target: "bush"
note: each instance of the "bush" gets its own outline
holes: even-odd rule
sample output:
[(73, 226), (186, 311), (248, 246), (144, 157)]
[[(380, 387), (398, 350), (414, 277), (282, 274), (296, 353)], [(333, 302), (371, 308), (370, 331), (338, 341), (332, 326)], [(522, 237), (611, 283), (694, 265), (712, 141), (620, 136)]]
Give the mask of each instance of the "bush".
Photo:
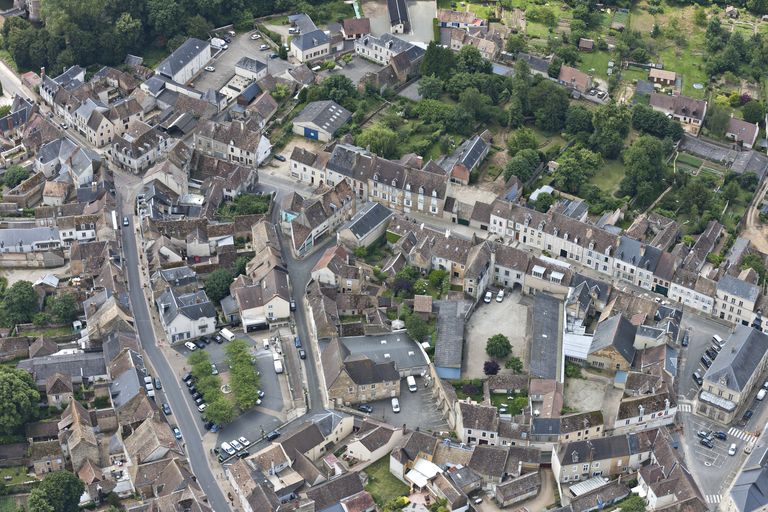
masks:
[(463, 384), (461, 389), (464, 394), (469, 395), (474, 395), (480, 393), (481, 390), (479, 386), (476, 385), (471, 383), (466, 383), (468, 384)]
[(523, 369), (523, 363), (521, 359), (512, 355), (505, 363), (505, 368), (511, 370), (517, 374), (522, 373)]
[(488, 360), (484, 364), (483, 370), (485, 375), (489, 376), (498, 374), (500, 367), (499, 363), (492, 360)]
[(580, 366), (574, 363), (570, 362), (566, 362), (565, 371), (565, 376), (568, 378), (582, 378), (581, 370)]
[(502, 334), (496, 334), (488, 339), (486, 347), (486, 353), (490, 356), (498, 359), (502, 359), (508, 356), (511, 352), (512, 348), (508, 338)]

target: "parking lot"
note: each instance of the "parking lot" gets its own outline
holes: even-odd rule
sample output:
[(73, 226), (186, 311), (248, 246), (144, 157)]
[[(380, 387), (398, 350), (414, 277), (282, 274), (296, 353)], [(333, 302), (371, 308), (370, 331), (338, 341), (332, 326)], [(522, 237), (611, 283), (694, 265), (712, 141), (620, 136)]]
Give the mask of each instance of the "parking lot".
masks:
[(270, 54), (274, 53), (274, 49), (263, 51), (259, 50), (264, 38), (257, 40), (250, 40), (250, 32), (239, 34), (233, 38), (227, 50), (221, 51), (210, 61), (209, 65), (214, 66), (216, 71), (212, 72), (203, 71), (193, 80), (195, 88), (204, 92), (210, 89), (221, 90), (235, 74), (234, 65), (243, 57), (249, 57), (264, 62), (267, 66), (267, 72), (275, 77), (283, 73), (290, 67), (287, 61), (269, 58)]
[[(279, 416), (283, 408), (283, 400), (278, 376), (274, 371), (273, 365), (272, 352), (264, 349), (262, 345), (261, 339), (257, 340), (245, 335), (239, 334), (236, 338), (248, 341), (253, 348), (253, 354), (256, 358), (256, 366), (261, 376), (261, 389), (265, 394), (262, 404), (247, 412), (222, 428), (219, 434), (222, 441), (235, 437), (244, 436), (250, 439), (255, 439), (261, 436), (260, 425), (268, 431), (280, 423)], [(215, 364), (223, 380), (227, 379), (229, 368), (226, 361), (225, 349), (228, 341), (220, 345), (213, 342), (203, 349), (208, 353), (211, 363)], [(184, 357), (188, 357), (191, 352), (182, 344), (176, 348)], [(192, 408), (197, 409), (190, 395), (186, 394)], [(185, 370), (189, 370), (188, 366)]]
[(678, 393), (689, 400), (693, 400), (698, 392), (699, 388), (691, 377), (698, 368), (702, 376), (706, 370), (701, 361), (701, 357), (707, 348), (712, 347), (712, 337), (716, 334), (726, 341), (730, 333), (730, 329), (726, 326), (711, 319), (691, 313), (686, 312), (683, 317), (681, 328), (691, 328), (690, 345), (682, 350), (682, 360), (680, 369)]
[(338, 74), (348, 77), (356, 86), (367, 73), (372, 73), (380, 70), (382, 66), (355, 55), (349, 63), (339, 62), (337, 68), (332, 70), (319, 72), (317, 77), (321, 80), (333, 74)]
[(494, 300), (489, 304), (481, 302), (472, 314), (466, 328), (466, 337), (462, 373), (462, 377), (466, 379), (477, 378), (484, 378), (483, 363), (490, 358), (485, 351), (487, 341), (491, 336), (501, 333), (508, 337), (512, 346), (512, 354), (522, 360), (527, 369), (529, 335), (528, 318), (528, 306), (529, 300), (523, 298), (519, 290), (506, 290), (506, 296), (501, 303), (496, 302), (494, 293)]
[(401, 412), (397, 413), (393, 412), (390, 398), (369, 403), (373, 406), (373, 412), (369, 415), (376, 419), (384, 421), (395, 426), (400, 426), (404, 424), (409, 428), (414, 428), (418, 427), (422, 430), (433, 431), (439, 431), (448, 430), (448, 426), (435, 405), (432, 395), (431, 385), (425, 388), (425, 380), (420, 377), (415, 377), (418, 389), (416, 392), (409, 392), (405, 379), (401, 379), (401, 390), (399, 399)]

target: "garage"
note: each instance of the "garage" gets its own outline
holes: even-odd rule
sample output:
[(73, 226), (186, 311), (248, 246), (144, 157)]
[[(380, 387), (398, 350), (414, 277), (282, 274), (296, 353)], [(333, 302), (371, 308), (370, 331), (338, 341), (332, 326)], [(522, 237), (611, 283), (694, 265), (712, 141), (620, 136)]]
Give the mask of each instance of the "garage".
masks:
[(309, 103), (293, 121), (293, 132), (312, 140), (327, 142), (331, 140), (338, 129), (351, 119), (351, 113), (333, 101), (329, 100), (317, 101)]

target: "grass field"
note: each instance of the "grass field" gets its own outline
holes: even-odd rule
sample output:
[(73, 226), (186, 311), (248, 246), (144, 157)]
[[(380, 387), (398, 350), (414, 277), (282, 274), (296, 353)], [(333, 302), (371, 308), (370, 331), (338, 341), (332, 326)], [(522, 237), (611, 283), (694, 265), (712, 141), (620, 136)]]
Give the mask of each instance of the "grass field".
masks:
[(369, 475), (369, 480), (366, 489), (380, 506), (392, 499), (402, 495), (407, 495), (409, 490), (408, 487), (392, 475), (389, 470), (389, 457), (386, 456), (367, 467), (364, 471)]
[[(0, 496), (0, 512), (16, 512), (18, 509), (16, 500), (17, 498), (13, 496)], [(23, 499), (19, 497), (18, 499)]]
[(526, 24), (526, 32), (529, 37), (537, 38), (546, 40), (550, 34), (550, 28), (542, 24), (528, 21)]
[[(20, 484), (27, 481), (34, 480), (34, 477), (28, 477), (26, 467), (20, 466), (13, 466), (15, 467), (0, 468), (0, 482), (2, 482), (6, 485), (13, 485)], [(4, 479), (8, 476), (12, 477), (9, 481)]]
[(577, 67), (582, 71), (589, 74), (590, 73), (602, 78), (607, 79), (608, 61), (613, 60), (609, 52), (596, 51), (589, 54), (585, 52), (580, 54), (581, 60)]
[(704, 161), (692, 155), (684, 153), (679, 153), (677, 158), (677, 162), (683, 163), (695, 168), (697, 168), (701, 166)]
[(603, 165), (589, 181), (605, 192), (612, 195), (618, 191), (620, 183), (624, 177), (625, 171), (623, 164), (617, 160), (606, 160)]

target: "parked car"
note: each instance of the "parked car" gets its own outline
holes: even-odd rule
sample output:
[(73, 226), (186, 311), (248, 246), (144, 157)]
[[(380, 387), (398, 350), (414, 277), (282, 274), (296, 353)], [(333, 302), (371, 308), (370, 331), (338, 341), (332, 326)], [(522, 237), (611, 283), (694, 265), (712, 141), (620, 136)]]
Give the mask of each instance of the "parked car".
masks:
[(705, 439), (710, 438), (712, 434), (710, 431), (702, 430), (697, 432), (697, 436), (700, 438)]
[(361, 404), (358, 406), (358, 410), (365, 413), (369, 413), (369, 414), (373, 412), (373, 408), (371, 405), (367, 404)]
[(214, 341), (218, 344), (223, 344), (224, 342), (224, 338), (219, 334), (218, 334), (214, 337)]
[(274, 156), (275, 159), (279, 161), (284, 162), (286, 161), (286, 157), (282, 155), (278, 154)]
[(269, 58), (272, 59), (276, 59), (280, 56), (279, 55), (275, 53), (271, 53), (273, 54), (270, 54)]
[(270, 432), (266, 435), (266, 439), (269, 441), (272, 441), (278, 438), (281, 434), (279, 431), (275, 430)]
[(399, 401), (397, 397), (393, 397), (391, 400), (391, 404), (393, 412), (398, 413), (400, 412), (400, 406)]
[(196, 340), (194, 340), (194, 343), (198, 349), (203, 349), (206, 347), (206, 344), (202, 341), (199, 339)]
[(683, 347), (687, 347), (689, 345), (690, 337), (690, 329), (686, 329), (683, 336), (682, 341), (681, 343)]
[(207, 66), (203, 69), (208, 72), (215, 72), (215, 67), (213, 66)]
[(496, 296), (496, 301), (498, 302), (502, 302), (505, 294), (503, 289), (500, 289)]
[(202, 403), (197, 407), (199, 412), (204, 412), (207, 407), (207, 404), (203, 403)]
[(706, 356), (702, 356), (701, 359), (702, 364), (707, 368), (711, 367), (712, 361)]
[(701, 439), (700, 442), (700, 444), (707, 447), (708, 448), (712, 449), (714, 446), (711, 440), (707, 439)]
[[(214, 424), (214, 422), (210, 421), (206, 421), (204, 424), (204, 428), (207, 430), (211, 430)], [(219, 448), (214, 448), (214, 452), (216, 452), (218, 449)]]
[(732, 443), (729, 448), (728, 453), (731, 456), (735, 456), (737, 447), (736, 443)]
[(725, 441), (727, 439), (727, 435), (726, 433), (721, 431), (716, 431), (718, 432), (714, 432), (713, 436), (718, 439), (721, 440)]
[(230, 445), (237, 451), (241, 450), (243, 447), (238, 440), (235, 439), (230, 441)]
[(269, 45), (265, 44), (261, 44), (260, 46), (260, 50), (265, 51), (270, 49)]
[(491, 303), (493, 296), (491, 291), (486, 291), (484, 298), (484, 302), (487, 304)]
[(160, 379), (156, 377), (154, 380), (154, 385), (156, 389), (162, 389), (162, 385)]
[(193, 400), (197, 400), (203, 397), (203, 395), (199, 392), (196, 391), (196, 392), (192, 394), (192, 396)]
[(195, 405), (199, 406), (205, 403), (205, 401), (203, 397), (198, 397), (200, 398), (195, 399)]
[(191, 351), (195, 351), (197, 348), (197, 346), (193, 343), (189, 341), (184, 343), (185, 347)]
[(215, 363), (211, 363), (211, 371), (212, 375), (218, 375), (219, 373), (219, 371)]
[(291, 299), (290, 302), (290, 311), (295, 311), (296, 309), (296, 304), (295, 300)]
[(261, 38), (261, 35), (256, 33), (252, 34), (251, 33), (250, 39), (253, 40), (257, 40)]
[(742, 421), (747, 422), (750, 420), (753, 415), (754, 414), (752, 410), (747, 410), (742, 417)]
[(226, 442), (222, 442), (221, 444), (221, 448), (226, 454), (230, 455), (234, 455), (235, 451), (235, 450), (230, 444)]
[(237, 457), (243, 459), (249, 456), (250, 454), (251, 453), (247, 450), (241, 451), (243, 452), (238, 453)]
[(695, 382), (700, 386), (701, 386), (703, 382), (703, 378), (698, 369), (693, 373), (692, 377)]
[(705, 350), (705, 354), (712, 360), (713, 360), (717, 357), (717, 353), (715, 352), (710, 348)]
[(302, 344), (299, 336), (295, 336), (294, 341), (295, 347), (298, 348), (302, 348)]
[(197, 390), (193, 383), (192, 385), (188, 386), (188, 390), (191, 395), (193, 395), (198, 392), (197, 391)]
[(124, 216), (123, 219), (123, 225), (124, 227), (128, 227), (130, 223), (129, 222), (129, 218), (128, 216)]
[(162, 408), (163, 411), (165, 415), (171, 415), (172, 413), (170, 406), (168, 403), (163, 403)]
[(263, 399), (265, 396), (265, 392), (262, 390), (258, 390), (257, 393), (258, 397)]
[(200, 339), (202, 341), (207, 345), (208, 345), (212, 342), (211, 341), (210, 337), (206, 336), (201, 336)]
[(189, 380), (185, 382), (188, 388), (190, 388), (194, 387), (194, 382), (193, 380)]
[(173, 427), (173, 431), (174, 435), (177, 440), (181, 440), (182, 439), (182, 435), (180, 429), (177, 427)]
[(306, 360), (306, 353), (304, 349), (299, 349), (299, 351), (298, 351), (300, 359), (304, 360), (305, 358)]
[(250, 441), (245, 438), (245, 437), (242, 436), (238, 438), (238, 440), (242, 445), (246, 447), (250, 445), (251, 444)]
[(183, 383), (184, 381), (185, 383), (190, 381), (193, 380), (193, 377), (191, 373), (187, 372), (188, 373), (183, 374), (182, 379)]

